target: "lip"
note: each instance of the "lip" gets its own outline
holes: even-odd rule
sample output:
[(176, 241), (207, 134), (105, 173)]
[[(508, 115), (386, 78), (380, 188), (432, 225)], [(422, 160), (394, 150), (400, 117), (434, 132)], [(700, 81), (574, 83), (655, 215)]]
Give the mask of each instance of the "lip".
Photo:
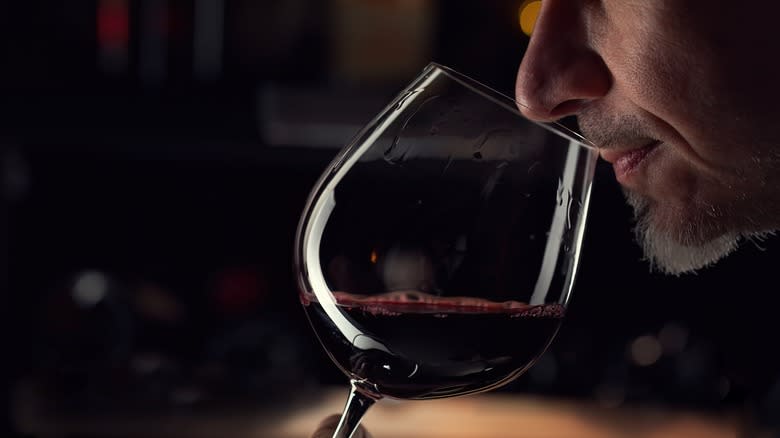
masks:
[(605, 149), (600, 151), (602, 158), (613, 165), (616, 177), (620, 183), (625, 182), (630, 175), (634, 172), (650, 153), (660, 145), (661, 141), (655, 140), (642, 147), (628, 150), (613, 150)]

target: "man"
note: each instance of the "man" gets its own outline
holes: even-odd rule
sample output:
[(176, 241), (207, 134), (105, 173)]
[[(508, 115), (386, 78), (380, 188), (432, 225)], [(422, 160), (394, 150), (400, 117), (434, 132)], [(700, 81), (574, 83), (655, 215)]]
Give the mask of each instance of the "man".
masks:
[(518, 75), (516, 95), (525, 116), (539, 120), (553, 120), (576, 114), (583, 134), (600, 147), (602, 157), (613, 164), (617, 179), (624, 187), (637, 218), (636, 235), (653, 267), (672, 274), (689, 272), (715, 262), (733, 250), (739, 240), (775, 230), (780, 222), (780, 132), (772, 128), (780, 111), (775, 103), (780, 96), (780, 64), (776, 56), (780, 43), (770, 30), (780, 6), (775, 4), (747, 7), (726, 1), (684, 0), (643, 1), (625, 0), (545, 0)]
[[(531, 119), (549, 121), (575, 115), (585, 136), (600, 147), (602, 158), (611, 163), (636, 215), (636, 236), (653, 268), (671, 274), (687, 273), (712, 264), (735, 249), (739, 241), (772, 232), (780, 226), (780, 129), (776, 128), (780, 107), (780, 39), (775, 34), (780, 3), (764, 1), (746, 3), (722, 0), (543, 0), (534, 31), (517, 76), (516, 97), (522, 112)], [(327, 421), (317, 433), (327, 436)]]

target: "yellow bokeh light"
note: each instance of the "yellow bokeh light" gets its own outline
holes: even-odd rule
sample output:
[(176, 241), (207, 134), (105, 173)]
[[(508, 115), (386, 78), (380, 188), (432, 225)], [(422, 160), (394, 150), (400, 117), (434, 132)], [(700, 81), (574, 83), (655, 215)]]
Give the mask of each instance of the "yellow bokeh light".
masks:
[(532, 33), (539, 13), (541, 8), (541, 0), (525, 0), (520, 6), (518, 15), (521, 29), (526, 35), (530, 36)]
[(373, 250), (370, 255), (370, 261), (372, 264), (376, 264), (378, 257), (376, 250)]

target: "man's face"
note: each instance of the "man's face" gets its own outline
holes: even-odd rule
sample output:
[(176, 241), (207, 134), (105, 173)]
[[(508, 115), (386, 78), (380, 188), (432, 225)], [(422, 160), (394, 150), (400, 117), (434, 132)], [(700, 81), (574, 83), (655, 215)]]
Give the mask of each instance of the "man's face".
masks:
[(623, 185), (637, 216), (637, 234), (649, 259), (663, 272), (682, 273), (710, 264), (732, 250), (739, 238), (780, 228), (780, 108), (780, 39), (777, 35), (780, 3), (707, 0), (544, 0), (533, 35), (519, 71), (516, 88), (517, 98), (528, 118), (551, 121), (574, 113), (584, 134), (601, 148), (602, 157), (613, 164), (618, 181)]

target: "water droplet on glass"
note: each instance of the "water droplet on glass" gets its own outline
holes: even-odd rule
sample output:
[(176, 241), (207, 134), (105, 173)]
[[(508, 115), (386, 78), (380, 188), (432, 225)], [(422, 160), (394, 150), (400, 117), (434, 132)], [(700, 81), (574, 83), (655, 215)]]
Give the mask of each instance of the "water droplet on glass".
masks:
[[(408, 146), (399, 152), (399, 147), (401, 136), (406, 129), (409, 123), (424, 106), (433, 100), (439, 97), (437, 94), (429, 97), (424, 101), (410, 114), (406, 118), (400, 127), (390, 146), (384, 152), (383, 157), (385, 161), (392, 165), (403, 161), (406, 157), (411, 147), (412, 146)], [(411, 96), (424, 90), (421, 88), (408, 93), (399, 102), (399, 106)]]
[(399, 144), (400, 138), (399, 136), (395, 136), (391, 144), (385, 151), (383, 155), (385, 161), (392, 165), (397, 163), (397, 161), (393, 155), (393, 153), (398, 144)]
[(481, 152), (477, 151), (473, 153), (473, 157), (478, 160), (482, 159), (482, 155)]
[(404, 104), (408, 99), (416, 94), (421, 92), (424, 91), (424, 88), (416, 88), (418, 89), (411, 90), (408, 92), (403, 96), (401, 98), (396, 105), (395, 110), (400, 110)]
[(493, 138), (502, 134), (510, 134), (511, 132), (507, 129), (495, 129), (483, 133), (478, 136), (474, 145), (474, 150), (481, 150), (489, 140)]
[[(492, 174), (487, 180), (484, 186), (481, 194), (483, 199), (487, 199), (492, 193), (494, 191), (506, 169), (506, 163), (497, 165), (495, 170)], [(475, 159), (477, 153), (479, 153), (475, 151)]]
[(563, 205), (563, 194), (564, 190), (562, 181), (560, 178), (558, 182), (558, 187), (556, 193), (556, 204), (560, 206), (561, 205)]

